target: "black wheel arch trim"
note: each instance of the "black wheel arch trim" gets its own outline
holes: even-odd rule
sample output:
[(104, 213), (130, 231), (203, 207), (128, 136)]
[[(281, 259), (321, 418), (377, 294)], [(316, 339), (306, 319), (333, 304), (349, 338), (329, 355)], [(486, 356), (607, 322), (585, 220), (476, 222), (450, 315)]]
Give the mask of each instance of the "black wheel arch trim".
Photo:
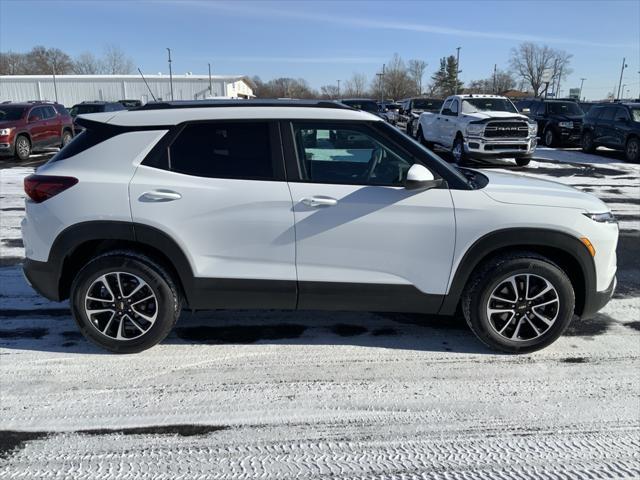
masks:
[(583, 285), (574, 285), (574, 289), (581, 288), (584, 295), (583, 305), (576, 305), (576, 313), (582, 316), (591, 315), (599, 308), (594, 305), (597, 288), (597, 281), (594, 261), (584, 244), (577, 238), (569, 234), (555, 230), (530, 228), (510, 228), (491, 232), (476, 240), (463, 256), (456, 270), (448, 292), (441, 306), (439, 313), (445, 315), (450, 315), (455, 313), (467, 283), (475, 269), (484, 261), (491, 256), (510, 249), (543, 248), (549, 248), (557, 250), (569, 256), (580, 268), (583, 280)]

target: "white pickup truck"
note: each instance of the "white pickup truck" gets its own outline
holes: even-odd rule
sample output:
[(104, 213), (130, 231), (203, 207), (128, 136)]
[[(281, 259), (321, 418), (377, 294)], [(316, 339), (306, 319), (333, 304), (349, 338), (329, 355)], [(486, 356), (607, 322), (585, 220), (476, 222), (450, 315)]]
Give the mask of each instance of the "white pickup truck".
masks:
[(462, 161), (467, 157), (478, 158), (513, 158), (520, 167), (528, 164), (536, 148), (537, 125), (526, 116), (519, 113), (510, 100), (504, 97), (492, 95), (461, 94), (448, 97), (443, 104), (439, 114), (423, 114), (419, 116), (416, 138), (427, 147), (432, 148), (436, 145), (450, 151), (456, 164)]

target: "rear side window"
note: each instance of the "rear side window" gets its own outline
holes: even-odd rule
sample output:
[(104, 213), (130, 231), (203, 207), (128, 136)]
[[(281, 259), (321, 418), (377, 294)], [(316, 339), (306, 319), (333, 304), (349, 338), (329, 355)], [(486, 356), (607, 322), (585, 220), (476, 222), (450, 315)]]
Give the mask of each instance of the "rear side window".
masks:
[(168, 158), (160, 163), (168, 166), (169, 170), (179, 173), (196, 176), (214, 178), (270, 180), (274, 178), (274, 173), (269, 134), (269, 125), (265, 122), (243, 122), (233, 123), (213, 122), (186, 125), (168, 148), (165, 154)]
[(605, 107), (599, 118), (599, 120), (605, 120), (605, 121), (609, 120), (613, 120), (615, 111), (616, 111), (616, 107), (610, 106), (609, 107)]
[(114, 136), (115, 134), (112, 130), (104, 129), (91, 129), (87, 128), (79, 134), (74, 137), (72, 141), (60, 150), (51, 160), (51, 162), (60, 161), (78, 154)]

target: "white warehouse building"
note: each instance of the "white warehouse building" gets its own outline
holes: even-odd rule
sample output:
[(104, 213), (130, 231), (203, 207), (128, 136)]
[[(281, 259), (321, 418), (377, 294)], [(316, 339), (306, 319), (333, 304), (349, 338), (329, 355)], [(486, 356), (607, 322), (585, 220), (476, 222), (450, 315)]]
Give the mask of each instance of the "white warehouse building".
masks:
[[(0, 75), (0, 101), (11, 101), (16, 102), (42, 100), (56, 101), (68, 107), (83, 101), (100, 101), (139, 100), (145, 103), (155, 100), (171, 100), (171, 88), (169, 75), (145, 75), (144, 79), (139, 75), (57, 75), (54, 83), (54, 77), (50, 75)], [(255, 86), (249, 77), (240, 75), (234, 76), (188, 75), (173, 75), (173, 100), (196, 100), (214, 97), (239, 98), (254, 98), (253, 90)]]

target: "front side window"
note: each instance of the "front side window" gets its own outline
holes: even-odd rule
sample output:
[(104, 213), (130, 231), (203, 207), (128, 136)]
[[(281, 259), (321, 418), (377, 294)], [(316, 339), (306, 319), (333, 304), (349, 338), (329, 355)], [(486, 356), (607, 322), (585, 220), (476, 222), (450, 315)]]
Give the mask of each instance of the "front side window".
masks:
[(42, 107), (43, 113), (43, 117), (44, 119), (48, 119), (55, 118), (57, 114), (54, 108), (50, 106), (45, 106), (47, 107)]
[(408, 155), (382, 138), (365, 125), (332, 125), (314, 124), (306, 123), (295, 123), (293, 127), (297, 153), (305, 180), (317, 183), (367, 185), (402, 186), (406, 178), (406, 173), (413, 163)]
[(451, 112), (453, 115), (457, 115), (458, 113), (458, 100), (454, 100), (452, 103), (451, 108)]
[(414, 101), (414, 108), (416, 109), (433, 112), (438, 112), (443, 104), (443, 100), (431, 99), (419, 99)]
[(35, 107), (30, 113), (28, 119), (28, 121), (32, 122), (41, 120), (44, 118), (42, 108), (40, 107)]
[(603, 112), (602, 113), (599, 118), (600, 120), (609, 121), (613, 120), (616, 109), (615, 107), (609, 106), (610, 107), (605, 107)]
[(586, 115), (586, 119), (590, 120), (591, 121), (595, 121), (602, 112), (603, 111), (603, 107), (591, 107)]
[(274, 178), (274, 174), (269, 135), (269, 125), (265, 122), (240, 122), (234, 123), (212, 122), (186, 125), (166, 150), (167, 159), (166, 164), (171, 171), (184, 174), (203, 177), (219, 178), (270, 180)]

